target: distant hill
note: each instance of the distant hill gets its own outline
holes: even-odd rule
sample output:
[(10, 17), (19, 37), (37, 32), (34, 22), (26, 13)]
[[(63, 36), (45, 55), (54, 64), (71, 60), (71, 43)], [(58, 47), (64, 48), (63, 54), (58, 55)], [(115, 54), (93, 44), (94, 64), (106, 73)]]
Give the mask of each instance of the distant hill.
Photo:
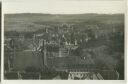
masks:
[(5, 27), (5, 31), (17, 31), (21, 32), (26, 31), (35, 31), (43, 28), (47, 25), (55, 25), (64, 23), (68, 23), (79, 24), (79, 23), (88, 24), (89, 21), (92, 25), (96, 23), (96, 22), (100, 23), (109, 24), (115, 24), (115, 23), (117, 24), (124, 23), (124, 14), (109, 14), (111, 15), (105, 14), (90, 14), (92, 13), (88, 14), (46, 14), (36, 13), (38, 14), (34, 13), (22, 13), (20, 14), (5, 14), (4, 18), (5, 22), (4, 20)]

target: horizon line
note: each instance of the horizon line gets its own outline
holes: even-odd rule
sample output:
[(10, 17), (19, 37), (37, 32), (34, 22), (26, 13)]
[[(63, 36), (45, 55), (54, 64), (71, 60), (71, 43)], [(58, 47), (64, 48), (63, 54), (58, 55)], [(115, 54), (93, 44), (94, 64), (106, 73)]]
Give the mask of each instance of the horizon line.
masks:
[(3, 13), (6, 14), (41, 14), (54, 15), (71, 15), (84, 14), (106, 14), (110, 15), (115, 14), (126, 14), (124, 13), (34, 13), (26, 12), (24, 13)]

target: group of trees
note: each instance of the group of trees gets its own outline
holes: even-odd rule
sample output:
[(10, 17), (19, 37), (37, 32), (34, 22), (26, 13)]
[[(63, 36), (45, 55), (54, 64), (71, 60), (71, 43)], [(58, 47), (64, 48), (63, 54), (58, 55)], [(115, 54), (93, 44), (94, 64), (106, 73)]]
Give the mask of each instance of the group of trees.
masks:
[[(72, 54), (76, 56), (78, 56), (82, 58), (87, 56), (87, 53), (91, 55), (91, 58), (95, 60), (95, 65), (102, 68), (105, 67), (109, 69), (115, 70), (116, 71), (120, 74), (120, 78), (118, 79), (124, 79), (124, 29), (123, 25), (115, 24), (114, 28), (110, 30), (116, 29), (114, 30), (116, 31), (111, 31), (111, 33), (108, 27), (108, 35), (107, 33), (107, 29), (106, 31), (105, 30), (103, 34), (106, 33), (106, 36), (101, 34), (98, 38), (94, 38), (94, 34), (99, 34), (94, 32), (96, 31), (93, 31), (93, 29), (88, 31), (88, 36), (92, 38), (88, 42), (84, 42), (80, 44), (78, 48), (74, 51), (72, 51)], [(104, 29), (105, 28), (101, 29), (104, 30)], [(86, 52), (84, 51), (85, 49), (86, 51)], [(100, 31), (102, 30), (97, 30)]]

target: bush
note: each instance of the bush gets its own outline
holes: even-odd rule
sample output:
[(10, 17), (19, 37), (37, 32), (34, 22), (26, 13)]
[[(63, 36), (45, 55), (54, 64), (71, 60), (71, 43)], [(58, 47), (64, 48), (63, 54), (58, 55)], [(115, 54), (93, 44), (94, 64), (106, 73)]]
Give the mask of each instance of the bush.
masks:
[(26, 72), (34, 73), (41, 72), (41, 69), (36, 68), (32, 66), (30, 66), (26, 68), (25, 71)]

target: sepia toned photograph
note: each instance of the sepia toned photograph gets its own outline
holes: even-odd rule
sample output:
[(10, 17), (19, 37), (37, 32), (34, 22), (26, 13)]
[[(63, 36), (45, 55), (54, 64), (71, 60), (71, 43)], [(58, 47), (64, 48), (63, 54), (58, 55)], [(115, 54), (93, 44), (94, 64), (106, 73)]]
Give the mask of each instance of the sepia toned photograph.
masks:
[(50, 0), (44, 0), (40, 2), (32, 2), (30, 3), (26, 1), (20, 2), (8, 2), (4, 3), (4, 79), (7, 80), (124, 80), (125, 74), (125, 69), (124, 58), (125, 60), (124, 51), (124, 8), (124, 2), (121, 0), (114, 1), (106, 0), (102, 1), (102, 0), (95, 1), (81, 0), (80, 1), (76, 0)]

